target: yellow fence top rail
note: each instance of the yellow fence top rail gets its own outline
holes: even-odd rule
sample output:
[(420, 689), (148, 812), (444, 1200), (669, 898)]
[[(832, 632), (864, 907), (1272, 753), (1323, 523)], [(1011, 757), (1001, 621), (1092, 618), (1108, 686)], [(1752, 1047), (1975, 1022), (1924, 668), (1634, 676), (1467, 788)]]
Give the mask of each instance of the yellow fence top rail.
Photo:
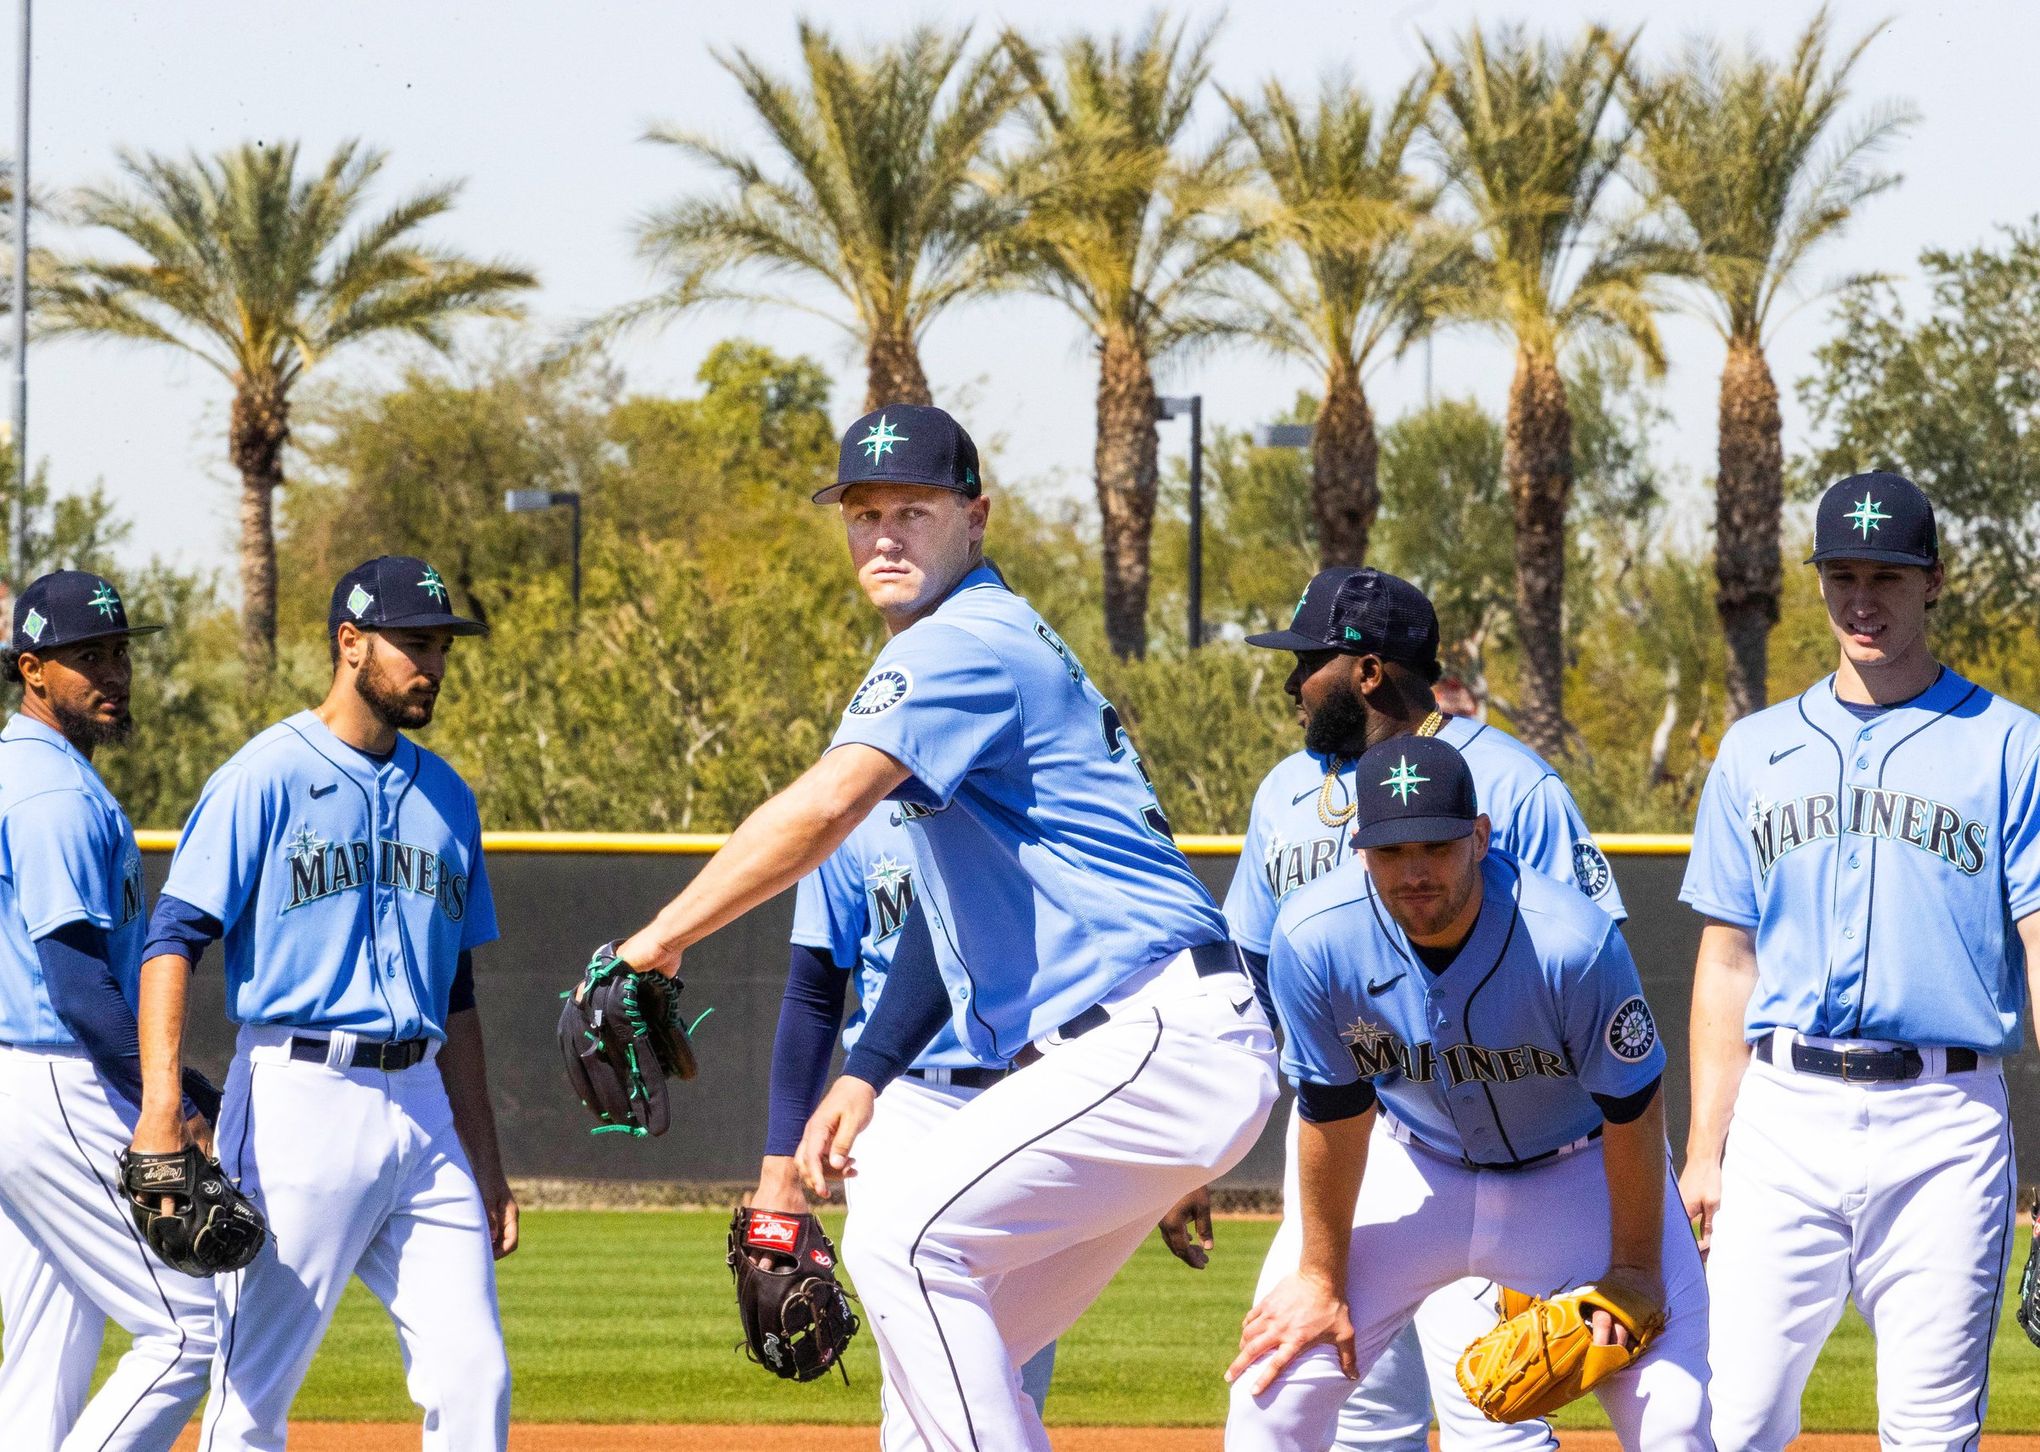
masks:
[[(484, 850), (497, 854), (594, 854), (707, 856), (717, 852), (727, 839), (726, 834), (691, 834), (499, 831), (483, 833)], [(1596, 842), (1608, 856), (1683, 856), (1691, 850), (1691, 836), (1685, 834), (1596, 834)], [(1191, 835), (1176, 839), (1186, 855), (1197, 857), (1237, 856), (1242, 848), (1244, 838), (1234, 835)], [(149, 829), (135, 833), (142, 851), (167, 852), (175, 849), (178, 833), (162, 829)]]

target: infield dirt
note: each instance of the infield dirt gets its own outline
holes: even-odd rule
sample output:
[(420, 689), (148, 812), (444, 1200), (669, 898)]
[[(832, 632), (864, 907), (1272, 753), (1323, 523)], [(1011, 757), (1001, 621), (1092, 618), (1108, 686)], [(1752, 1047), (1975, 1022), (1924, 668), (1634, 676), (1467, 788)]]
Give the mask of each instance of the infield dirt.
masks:
[[(875, 1427), (525, 1424), (512, 1428), (511, 1452), (870, 1452), (877, 1446)], [(1058, 1452), (1222, 1452), (1220, 1429), (1151, 1428), (1054, 1428), (1050, 1436)], [(414, 1452), (421, 1435), (417, 1424), (335, 1423), (296, 1423), (291, 1430), (292, 1452)], [(1824, 1434), (1807, 1436), (1791, 1444), (1795, 1452), (1874, 1452), (1879, 1443), (1873, 1434)], [(1568, 1452), (1619, 1452), (1614, 1435), (1604, 1431), (1561, 1432), (1561, 1446)], [(1994, 1452), (2040, 1452), (2040, 1435), (1993, 1435), (1986, 1440)], [(197, 1434), (193, 1430), (178, 1441), (175, 1452), (193, 1452)]]

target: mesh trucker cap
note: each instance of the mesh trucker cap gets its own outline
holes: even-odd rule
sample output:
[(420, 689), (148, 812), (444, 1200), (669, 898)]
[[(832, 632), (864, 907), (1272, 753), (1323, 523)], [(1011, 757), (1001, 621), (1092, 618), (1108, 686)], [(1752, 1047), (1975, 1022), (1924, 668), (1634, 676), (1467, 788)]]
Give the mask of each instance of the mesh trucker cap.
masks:
[(1851, 476), (1832, 485), (1821, 497), (1816, 514), (1815, 548), (1807, 564), (1837, 558), (1932, 567), (1939, 559), (1938, 535), (1932, 506), (1926, 495), (1909, 479), (1893, 472), (1871, 472)]
[(441, 575), (423, 559), (407, 556), (381, 556), (350, 569), (335, 586), (329, 607), (328, 632), (334, 635), (342, 623), (352, 623), (364, 629), (444, 629), (457, 636), (488, 634), (488, 626), (450, 611), (448, 591)]
[(1295, 652), (1336, 650), (1355, 655), (1371, 654), (1436, 673), (1439, 638), (1438, 618), (1429, 600), (1414, 584), (1370, 567), (1333, 567), (1315, 575), (1300, 598), (1288, 630), (1247, 636), (1248, 645)]
[(86, 571), (62, 570), (42, 575), (22, 590), (13, 603), (12, 631), (9, 647), (12, 653), (40, 652), (106, 637), (148, 634), (164, 629), (160, 624), (137, 625), (129, 623), (119, 592), (104, 578)]
[(1382, 741), (1361, 755), (1356, 765), (1356, 814), (1352, 846), (1362, 849), (1408, 843), (1453, 841), (1473, 834), (1480, 810), (1470, 769), (1457, 749), (1439, 738), (1405, 735)]
[(845, 433), (840, 444), (837, 482), (812, 495), (815, 503), (835, 503), (851, 485), (868, 482), (902, 483), (951, 489), (973, 499), (983, 491), (977, 448), (969, 435), (944, 409), (919, 405), (892, 405), (860, 417)]

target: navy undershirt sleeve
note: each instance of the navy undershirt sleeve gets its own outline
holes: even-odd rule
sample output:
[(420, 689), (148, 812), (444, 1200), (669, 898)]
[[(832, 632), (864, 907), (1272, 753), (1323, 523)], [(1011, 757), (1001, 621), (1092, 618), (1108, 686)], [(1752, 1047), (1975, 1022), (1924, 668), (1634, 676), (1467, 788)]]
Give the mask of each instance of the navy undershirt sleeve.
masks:
[(106, 932), (88, 922), (80, 920), (64, 924), (35, 944), (50, 1002), (58, 1018), (83, 1046), (106, 1084), (139, 1111), (142, 1095), (137, 1021), (109, 966)]
[(949, 1000), (936, 960), (922, 905), (917, 900), (901, 930), (882, 993), (845, 1065), (844, 1072), (882, 1090), (922, 1053), (951, 1015)]
[(187, 902), (166, 893), (159, 897), (150, 921), (142, 961), (167, 953), (185, 957), (195, 969), (206, 947), (223, 936), (224, 930), (219, 920)]
[(1315, 1124), (1329, 1123), (1358, 1117), (1374, 1107), (1379, 1098), (1371, 1079), (1362, 1079), (1348, 1084), (1332, 1086), (1304, 1081), (1297, 1085), (1297, 1106), (1302, 1118)]
[(1240, 952), (1253, 988), (1254, 994), (1269, 1023), (1278, 1035), (1278, 1047), (1281, 1036), (1281, 1026), (1268, 981), (1268, 967), (1269, 955), (1241, 947)]
[(797, 1151), (806, 1123), (823, 1095), (851, 974), (832, 963), (823, 950), (795, 943), (791, 948), (787, 982), (774, 1039), (769, 1084), (766, 1156), (791, 1156)]
[(1627, 1124), (1638, 1118), (1647, 1110), (1659, 1091), (1661, 1076), (1631, 1095), (1619, 1097), (1596, 1094), (1592, 1096), (1601, 1109), (1606, 1122), (1614, 1124)]
[(477, 1004), (471, 950), (462, 950), (458, 956), (456, 974), (450, 987), (447, 1009), (448, 1018), (455, 1013), (474, 1009)]

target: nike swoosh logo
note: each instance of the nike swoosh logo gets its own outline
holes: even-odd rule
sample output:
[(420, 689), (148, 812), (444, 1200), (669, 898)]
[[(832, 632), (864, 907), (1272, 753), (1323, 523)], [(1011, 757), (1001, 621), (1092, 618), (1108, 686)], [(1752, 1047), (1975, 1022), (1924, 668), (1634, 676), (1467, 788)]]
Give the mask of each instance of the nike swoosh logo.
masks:
[(1400, 973), (1379, 983), (1370, 982), (1366, 985), (1368, 993), (1377, 995), (1387, 990), (1402, 980), (1405, 975)]
[(1292, 805), (1300, 804), (1309, 797), (1321, 792), (1321, 786), (1312, 786), (1292, 798)]
[(1769, 764), (1775, 765), (1780, 761), (1803, 747), (1806, 743), (1801, 743), (1769, 755)]
[(313, 786), (310, 790), (310, 796), (314, 799), (322, 798), (337, 789), (337, 783), (330, 783), (323, 786)]

